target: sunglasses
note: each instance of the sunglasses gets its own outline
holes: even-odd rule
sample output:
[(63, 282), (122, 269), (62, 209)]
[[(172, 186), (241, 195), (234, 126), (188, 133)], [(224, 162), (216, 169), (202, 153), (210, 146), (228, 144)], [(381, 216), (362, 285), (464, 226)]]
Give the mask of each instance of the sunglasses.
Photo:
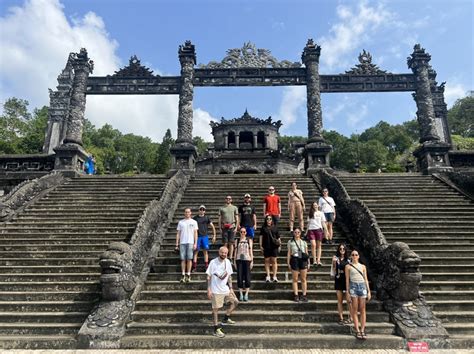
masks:
[(207, 209), (201, 208), (198, 210), (203, 211)]
[(357, 254), (351, 254), (351, 256), (360, 256)]
[(241, 234), (245, 234), (247, 232), (245, 231), (240, 231)]
[(274, 191), (274, 189), (267, 189), (270, 191)]
[(224, 198), (227, 200), (232, 200), (232, 198)]

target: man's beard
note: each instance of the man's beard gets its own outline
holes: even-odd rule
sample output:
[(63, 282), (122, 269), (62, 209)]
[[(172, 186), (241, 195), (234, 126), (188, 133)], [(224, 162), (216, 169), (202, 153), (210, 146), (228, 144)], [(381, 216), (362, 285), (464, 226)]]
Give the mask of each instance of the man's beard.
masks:
[(220, 259), (224, 260), (228, 257), (226, 255), (219, 255)]

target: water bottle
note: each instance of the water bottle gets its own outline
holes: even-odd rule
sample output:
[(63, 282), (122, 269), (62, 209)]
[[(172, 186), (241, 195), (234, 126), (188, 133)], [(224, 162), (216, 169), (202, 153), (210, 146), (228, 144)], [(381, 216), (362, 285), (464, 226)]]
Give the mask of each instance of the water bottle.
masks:
[(285, 281), (288, 281), (289, 279), (289, 277), (288, 272), (285, 272)]

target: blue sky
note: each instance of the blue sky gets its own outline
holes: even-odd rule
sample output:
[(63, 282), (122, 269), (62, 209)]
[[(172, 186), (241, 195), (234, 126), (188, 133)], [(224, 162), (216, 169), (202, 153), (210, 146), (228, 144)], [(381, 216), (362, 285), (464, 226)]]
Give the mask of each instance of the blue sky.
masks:
[[(86, 47), (95, 63), (94, 75), (108, 75), (126, 65), (131, 55), (136, 54), (147, 67), (162, 75), (178, 75), (180, 68), (177, 54), (178, 46), (188, 39), (196, 46), (198, 64), (222, 60), (229, 48), (241, 48), (244, 43), (250, 41), (258, 48), (269, 49), (278, 60), (299, 61), (307, 39), (312, 38), (322, 47), (320, 74), (340, 74), (357, 64), (357, 56), (364, 48), (372, 54), (374, 63), (384, 70), (396, 73), (410, 72), (405, 62), (416, 43), (420, 43), (432, 56), (431, 64), (438, 74), (438, 82), (446, 81), (446, 99), (449, 106), (473, 88), (473, 2), (469, 0), (322, 1), (280, 0), (227, 1), (209, 0), (192, 1), (112, 0), (32, 0), (26, 1), (0, 0), (0, 101), (12, 96), (28, 99), (32, 107), (48, 105), (48, 89), (57, 86), (56, 78), (66, 63), (68, 53)], [(214, 119), (239, 117), (247, 108), (252, 115), (262, 118), (271, 116), (284, 122), (281, 133), (287, 135), (307, 135), (306, 114), (306, 93), (304, 87), (279, 87), (275, 88), (196, 88), (194, 103), (194, 134), (211, 140), (209, 121)], [(149, 136), (159, 142), (168, 127), (176, 137), (177, 96), (87, 96), (86, 116), (98, 127), (108, 122), (123, 132)], [(374, 93), (370, 94), (322, 94), (323, 124), (325, 129), (332, 129), (346, 135), (364, 130), (382, 120), (392, 123), (400, 123), (415, 117), (416, 107), (410, 93)]]

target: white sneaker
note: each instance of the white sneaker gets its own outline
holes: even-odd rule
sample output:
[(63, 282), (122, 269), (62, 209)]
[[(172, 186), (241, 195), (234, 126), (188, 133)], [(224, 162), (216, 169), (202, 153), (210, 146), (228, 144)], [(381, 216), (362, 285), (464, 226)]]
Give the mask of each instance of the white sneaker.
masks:
[(273, 282), (277, 283), (278, 281), (277, 277), (273, 277)]
[(268, 284), (271, 280), (270, 281), (270, 276), (268, 276), (266, 277), (266, 281)]

